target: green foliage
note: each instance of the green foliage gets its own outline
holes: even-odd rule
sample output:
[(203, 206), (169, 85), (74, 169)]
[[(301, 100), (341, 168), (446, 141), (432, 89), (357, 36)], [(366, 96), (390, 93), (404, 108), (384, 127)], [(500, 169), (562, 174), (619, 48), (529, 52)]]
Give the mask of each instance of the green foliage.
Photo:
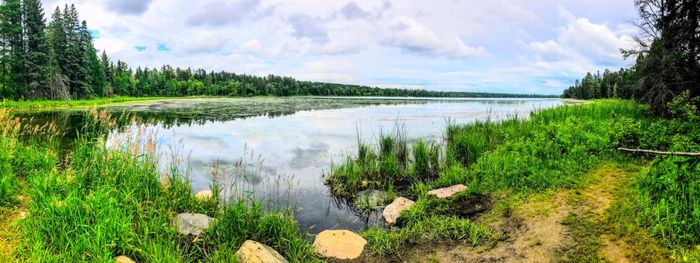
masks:
[(15, 158), (17, 148), (18, 140), (19, 124), (16, 119), (12, 118), (9, 111), (0, 109), (0, 131), (0, 207), (13, 202), (14, 202), (18, 189), (17, 177), (15, 176), (12, 163)]
[(0, 96), (17, 99), (25, 97), (27, 92), (27, 88), (24, 81), (25, 73), (25, 54), (24, 50), (25, 42), (22, 25), (22, 8), (20, 0), (9, 0), (3, 2), (0, 7), (0, 39), (2, 43), (0, 52), (0, 63), (2, 66), (2, 79), (0, 79), (2, 86)]
[(393, 134), (380, 137), (377, 150), (373, 150), (369, 145), (360, 142), (358, 149), (358, 157), (354, 159), (349, 157), (345, 163), (332, 169), (332, 174), (326, 178), (326, 183), (331, 187), (331, 191), (337, 196), (349, 198), (355, 198), (358, 192), (367, 189), (391, 190), (393, 192), (405, 192), (412, 184), (424, 181), (430, 181), (436, 178), (441, 168), (440, 145), (432, 142), (426, 142), (419, 140), (410, 148), (405, 138), (405, 132), (397, 128)]
[(239, 247), (245, 240), (253, 240), (267, 244), (279, 252), (292, 262), (313, 262), (317, 261), (313, 255), (313, 251), (311, 245), (303, 239), (299, 233), (294, 219), (291, 215), (283, 214), (268, 214), (264, 213), (261, 206), (257, 204), (250, 205), (242, 201), (227, 206), (217, 218), (217, 220), (207, 234), (218, 246), (227, 247)]
[(451, 216), (428, 214), (429, 205), (426, 199), (421, 199), (414, 207), (409, 210), (402, 213), (400, 219), (401, 229), (370, 229), (361, 234), (368, 242), (368, 248), (371, 253), (379, 255), (386, 255), (399, 254), (402, 247), (413, 244), (424, 244), (427, 242), (465, 242), (472, 245), (482, 244), (495, 239), (495, 235), (487, 228), (479, 225), (469, 220)]
[(25, 58), (26, 71), (25, 76), (25, 80), (28, 90), (27, 98), (48, 98), (50, 94), (49, 87), (49, 81), (50, 61), (46, 31), (46, 25), (43, 8), (40, 0), (23, 0), (22, 4), (23, 22), (26, 41)]
[(639, 184), (640, 203), (644, 209), (643, 215), (653, 234), (657, 235), (673, 244), (696, 245), (700, 240), (700, 160), (677, 157), (659, 159), (650, 169), (642, 173)]
[[(245, 239), (254, 239), (274, 247), (293, 262), (316, 262), (309, 244), (299, 233), (294, 218), (285, 213), (273, 214), (263, 212), (261, 206), (253, 201), (237, 200), (222, 207), (216, 198), (200, 202), (191, 195), (189, 182), (174, 173), (167, 188), (161, 185), (159, 172), (151, 151), (153, 145), (138, 147), (129, 141), (117, 141), (122, 147), (107, 148), (104, 136), (95, 135), (96, 131), (114, 128), (116, 124), (110, 116), (102, 113), (92, 112), (92, 124), (85, 125), (74, 147), (63, 163), (59, 161), (57, 143), (21, 138), (22, 132), (43, 130), (29, 127), (21, 129), (16, 119), (12, 118), (7, 110), (0, 110), (0, 202), (1, 206), (13, 201), (20, 192), (28, 197), (27, 218), (21, 221), (22, 238), (17, 254), (19, 260), (32, 262), (112, 262), (115, 256), (126, 255), (140, 262), (230, 262), (233, 254)], [(197, 239), (177, 234), (172, 223), (175, 215), (182, 212), (203, 213), (218, 219), (209, 231)], [(27, 187), (20, 187), (19, 177)]]
[[(576, 81), (575, 85), (564, 91), (562, 97), (582, 99), (605, 98), (620, 98), (633, 99), (650, 106), (652, 111), (660, 116), (669, 114), (669, 103), (685, 92), (688, 98), (700, 97), (700, 45), (698, 39), (700, 32), (700, 14), (697, 1), (667, 1), (639, 0), (635, 2), (640, 17), (639, 22), (634, 24), (640, 28), (641, 35), (636, 39), (639, 47), (635, 50), (622, 50), (625, 57), (636, 56), (636, 63), (629, 69), (622, 69), (618, 72), (611, 72), (607, 69), (601, 78), (600, 72), (594, 75), (589, 73), (580, 81)], [(694, 100), (693, 105), (699, 106), (700, 100)]]

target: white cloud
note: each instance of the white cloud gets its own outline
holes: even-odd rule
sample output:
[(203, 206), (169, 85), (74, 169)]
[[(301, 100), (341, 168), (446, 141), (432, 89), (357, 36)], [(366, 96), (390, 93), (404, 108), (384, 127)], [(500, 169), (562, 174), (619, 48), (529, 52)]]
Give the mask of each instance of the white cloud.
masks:
[(535, 54), (541, 59), (547, 61), (555, 61), (563, 59), (586, 60), (595, 62), (593, 63), (614, 66), (619, 65), (624, 61), (620, 53), (620, 49), (631, 49), (634, 45), (634, 41), (630, 35), (627, 35), (631, 32), (628, 28), (617, 33), (613, 32), (607, 25), (594, 23), (586, 18), (577, 17), (562, 8), (559, 16), (567, 23), (558, 30), (558, 35), (556, 40), (549, 40), (542, 42), (531, 42), (529, 46), (531, 50)]
[(121, 14), (130, 15), (140, 15), (147, 11), (152, 0), (107, 0), (106, 5), (109, 10), (114, 11)]
[[(195, 1), (176, 0), (138, 1), (92, 0), (42, 0), (48, 17), (57, 5), (74, 3), (90, 28), (101, 33), (95, 41), (97, 48), (106, 50), (113, 60), (123, 60), (134, 66), (159, 67), (164, 64), (262, 75), (273, 74), (294, 76), (306, 80), (342, 82), (382, 86), (453, 90), (489, 91), (557, 94), (571, 82), (586, 72), (621, 66), (631, 63), (621, 59), (617, 49), (629, 47), (635, 29), (625, 22), (636, 15), (633, 3), (598, 0), (583, 1), (469, 0), (439, 1), (401, 0), (316, 0), (294, 1), (272, 0), (217, 0)], [(160, 43), (172, 48), (166, 52), (156, 50)], [(615, 6), (615, 11), (599, 10), (601, 5)], [(138, 51), (136, 46), (148, 47), (145, 51)]]
[(189, 17), (188, 22), (189, 24), (197, 26), (220, 26), (232, 24), (237, 25), (245, 21), (254, 21), (270, 15), (274, 12), (275, 8), (272, 6), (263, 7), (261, 1), (262, 0), (243, 0), (231, 1), (218, 0), (214, 1), (211, 1), (199, 7), (199, 10)]
[(381, 43), (385, 45), (398, 47), (408, 52), (423, 53), (429, 55), (435, 55), (456, 58), (478, 57), (486, 54), (485, 47), (472, 47), (465, 45), (463, 41), (457, 36), (447, 37), (440, 37), (429, 28), (408, 17), (398, 17), (382, 32), (385, 37)]
[(289, 22), (293, 28), (293, 36), (300, 38), (307, 38), (315, 42), (320, 43), (325, 43), (329, 40), (327, 30), (321, 25), (323, 24), (321, 20), (301, 13), (297, 13), (289, 16)]

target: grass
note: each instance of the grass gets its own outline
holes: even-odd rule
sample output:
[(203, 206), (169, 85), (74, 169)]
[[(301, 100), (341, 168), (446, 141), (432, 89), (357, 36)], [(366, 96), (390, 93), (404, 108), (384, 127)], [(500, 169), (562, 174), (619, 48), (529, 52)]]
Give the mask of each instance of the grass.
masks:
[(368, 242), (368, 248), (370, 252), (377, 255), (397, 255), (401, 253), (402, 247), (414, 244), (423, 244), (431, 242), (466, 242), (472, 245), (484, 244), (484, 243), (495, 240), (496, 236), (487, 228), (475, 223), (470, 220), (461, 218), (455, 216), (437, 215), (430, 215), (426, 213), (428, 210), (428, 205), (425, 200), (421, 199), (414, 208), (402, 213), (401, 222), (402, 228), (386, 229), (370, 229), (361, 234)]
[[(151, 143), (142, 148), (128, 139), (122, 141), (124, 147), (106, 148), (103, 133), (118, 124), (107, 114), (93, 111), (89, 116), (94, 120), (84, 127), (72, 150), (66, 157), (59, 153), (59, 134), (54, 127), (22, 128), (8, 110), (0, 109), (0, 205), (4, 211), (16, 211), (22, 204), (18, 196), (27, 195), (26, 208), (30, 215), (20, 222), (21, 239), (14, 255), (19, 260), (33, 262), (111, 262), (114, 256), (126, 255), (140, 262), (168, 261), (175, 262), (232, 262), (232, 256), (244, 240), (251, 239), (270, 245), (292, 262), (317, 261), (309, 244), (298, 231), (294, 220), (289, 212), (269, 213), (258, 203), (248, 200), (198, 201), (191, 196), (189, 184), (183, 175), (173, 172), (170, 187), (160, 185)], [(507, 210), (518, 205), (513, 197), (524, 198), (543, 192), (582, 187), (591, 184), (590, 170), (607, 161), (621, 159), (616, 147), (645, 148), (678, 151), (700, 151), (700, 119), (690, 111), (668, 119), (646, 116), (647, 107), (627, 101), (606, 100), (584, 105), (566, 106), (534, 112), (526, 119), (513, 119), (496, 122), (490, 120), (462, 125), (448, 125), (444, 143), (418, 141), (412, 144), (407, 143), (405, 131), (399, 127), (373, 144), (358, 142), (358, 155), (348, 157), (345, 163), (335, 167), (326, 179), (333, 194), (350, 199), (358, 198), (360, 192), (385, 191), (389, 197), (402, 196), (416, 200), (416, 206), (402, 213), (397, 226), (386, 229), (370, 229), (361, 234), (368, 240), (368, 251), (380, 255), (398, 255), (407, 246), (429, 242), (460, 242), (474, 245), (487, 244), (501, 238), (486, 227), (471, 220), (469, 215), (454, 212), (464, 210), (463, 205), (500, 195), (512, 196), (504, 199), (509, 204), (495, 203), (494, 208)], [(636, 173), (616, 196), (602, 227), (585, 213), (571, 215), (564, 220), (580, 243), (567, 254), (569, 258), (600, 260), (593, 252), (601, 245), (597, 237), (608, 232), (628, 239), (639, 252), (635, 257), (643, 261), (661, 261), (666, 254), (678, 261), (698, 261), (700, 254), (695, 246), (700, 242), (700, 170), (697, 159), (681, 157), (656, 157), (632, 155), (621, 160), (649, 163), (640, 173)], [(182, 212), (203, 213), (218, 219), (211, 229), (199, 238), (178, 236), (172, 225), (173, 216)], [(438, 200), (425, 196), (428, 190), (458, 184), (468, 185), (468, 191), (446, 200)]]
[[(449, 125), (447, 129), (445, 152), (441, 154), (439, 145), (418, 142), (412, 146), (402, 146), (408, 153), (397, 151), (394, 145), (403, 145), (393, 135), (380, 138), (376, 152), (368, 145), (360, 144), (358, 158), (350, 158), (343, 164), (334, 168), (327, 181), (334, 193), (340, 196), (353, 197), (358, 192), (367, 188), (384, 189), (391, 184), (397, 189), (413, 189), (412, 196), (423, 194), (418, 189), (427, 189), (431, 187), (442, 187), (460, 183), (470, 186), (473, 191), (486, 193), (504, 189), (519, 191), (533, 191), (579, 184), (578, 177), (596, 164), (603, 158), (615, 152), (615, 146), (623, 143), (618, 138), (635, 124), (635, 119), (642, 118), (645, 109), (631, 102), (623, 101), (608, 101), (588, 105), (566, 106), (536, 112), (528, 119), (512, 119), (500, 122), (485, 121), (462, 125)], [(412, 156), (405, 160), (400, 156)]]
[(0, 101), (0, 108), (10, 108), (16, 111), (45, 111), (69, 109), (83, 109), (100, 106), (130, 102), (165, 99), (168, 97), (112, 97), (108, 98), (100, 98), (81, 100), (44, 100), (22, 101), (18, 101), (6, 100)]
[[(605, 100), (583, 105), (565, 106), (533, 112), (528, 119), (515, 118), (499, 122), (485, 121), (462, 125), (449, 125), (446, 132), (444, 151), (428, 155), (424, 142), (399, 148), (408, 150), (407, 159), (401, 159), (403, 153), (396, 150), (396, 138), (382, 137), (375, 148), (360, 143), (359, 155), (334, 168), (327, 181), (334, 193), (341, 196), (354, 197), (356, 192), (371, 189), (384, 190), (389, 185), (399, 190), (398, 195), (418, 197), (418, 204), (428, 204), (425, 194), (428, 190), (461, 183), (469, 186), (468, 194), (488, 196), (494, 193), (528, 196), (533, 193), (566, 188), (575, 188), (590, 184), (591, 177), (585, 176), (591, 169), (608, 160), (618, 158), (617, 147), (637, 147), (686, 151), (699, 151), (700, 137), (699, 121), (688, 121), (692, 116), (673, 119), (661, 119), (647, 116), (647, 107), (628, 101)], [(635, 189), (636, 209), (642, 211), (632, 220), (642, 229), (647, 229), (654, 237), (665, 241), (668, 246), (682, 247), (700, 243), (700, 172), (696, 159), (675, 157), (657, 159), (647, 172), (643, 173)], [(438, 226), (423, 223), (428, 217), (413, 214), (436, 215), (430, 222), (444, 221), (453, 200), (438, 206), (418, 206), (400, 217), (408, 217), (400, 230), (371, 230), (366, 233), (370, 248), (377, 254), (397, 254), (401, 247), (410, 242), (420, 242), (425, 236), (430, 237)], [(582, 244), (574, 254), (583, 255), (591, 254), (587, 249), (597, 247), (595, 236), (582, 236)], [(582, 231), (592, 226), (592, 221), (572, 214), (566, 222)], [(471, 234), (442, 237), (448, 240), (470, 240)], [(463, 227), (464, 233), (478, 233), (477, 228)], [(451, 217), (455, 220), (473, 223), (465, 218)], [(432, 156), (439, 156), (436, 163)]]
[[(104, 136), (94, 136), (115, 127), (117, 123), (107, 114), (94, 111), (89, 115), (92, 120), (84, 126), (71, 152), (64, 158), (58, 157), (58, 136), (42, 142), (19, 135), (19, 127), (12, 126), (15, 122), (7, 110), (0, 110), (0, 121), (4, 130), (0, 135), (0, 164), (2, 168), (2, 206), (9, 209), (19, 204), (16, 200), (19, 194), (26, 195), (29, 200), (25, 208), (29, 216), (19, 222), (21, 239), (13, 255), (18, 261), (39, 262), (113, 262), (114, 256), (125, 255), (139, 262), (231, 262), (233, 255), (245, 239), (254, 239), (273, 247), (292, 262), (317, 262), (309, 244), (298, 231), (296, 223), (288, 212), (266, 213), (258, 203), (248, 200), (231, 200), (222, 205), (217, 198), (204, 201), (197, 200), (190, 194), (190, 186), (184, 175), (172, 174), (168, 187), (162, 185), (153, 152), (155, 148), (153, 137), (128, 136), (117, 143), (122, 146), (107, 148)], [(218, 219), (202, 237), (180, 236), (172, 224), (175, 215), (183, 212), (202, 213)], [(142, 146), (141, 139), (148, 143)]]

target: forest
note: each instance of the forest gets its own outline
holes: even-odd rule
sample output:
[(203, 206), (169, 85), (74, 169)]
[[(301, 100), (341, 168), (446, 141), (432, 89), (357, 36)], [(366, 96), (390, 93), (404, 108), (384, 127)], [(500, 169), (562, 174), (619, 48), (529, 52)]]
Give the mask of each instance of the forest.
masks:
[[(626, 58), (636, 58), (635, 62), (630, 68), (617, 71), (605, 70), (603, 74), (598, 73), (594, 74), (588, 73), (585, 77), (563, 92), (562, 98), (588, 99), (611, 98), (633, 99), (642, 103), (649, 104), (656, 113), (663, 114), (668, 113), (667, 106), (674, 98), (686, 92), (693, 98), (700, 96), (700, 1), (685, 0), (679, 1), (659, 1), (635, 0), (640, 17), (635, 24), (642, 33), (635, 38), (638, 48), (630, 50), (620, 50)], [(696, 100), (695, 105), (700, 106)]]
[(0, 84), (0, 99), (19, 100), (35, 100), (39, 99), (70, 100), (117, 96), (145, 97), (150, 96), (166, 96), (170, 97), (189, 96), (288, 96), (305, 95), (328, 96), (400, 96), (423, 97), (547, 97), (530, 94), (501, 94), (477, 92), (448, 92), (417, 89), (388, 89), (356, 85), (304, 81), (273, 75), (263, 76), (207, 71), (203, 69), (180, 68), (164, 65), (159, 69), (138, 67), (134, 69), (121, 60), (113, 61), (104, 50), (100, 53), (94, 46), (92, 36), (85, 20), (81, 21), (74, 5), (66, 6), (61, 10), (58, 6), (51, 16), (51, 20), (47, 25), (41, 0), (8, 0), (0, 4), (0, 62), (2, 69)]

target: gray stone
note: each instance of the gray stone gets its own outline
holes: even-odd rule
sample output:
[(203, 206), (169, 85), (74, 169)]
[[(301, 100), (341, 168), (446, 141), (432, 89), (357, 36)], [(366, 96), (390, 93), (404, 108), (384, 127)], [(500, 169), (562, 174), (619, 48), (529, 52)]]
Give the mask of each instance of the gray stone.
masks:
[(390, 204), (384, 209), (382, 215), (384, 219), (388, 224), (392, 225), (396, 223), (396, 221), (399, 217), (401, 212), (410, 209), (415, 203), (415, 202), (406, 198), (402, 197), (398, 197)]
[(204, 230), (208, 229), (215, 219), (203, 214), (181, 213), (176, 216), (174, 223), (177, 229), (178, 233), (185, 235), (193, 235), (197, 236), (201, 234)]

